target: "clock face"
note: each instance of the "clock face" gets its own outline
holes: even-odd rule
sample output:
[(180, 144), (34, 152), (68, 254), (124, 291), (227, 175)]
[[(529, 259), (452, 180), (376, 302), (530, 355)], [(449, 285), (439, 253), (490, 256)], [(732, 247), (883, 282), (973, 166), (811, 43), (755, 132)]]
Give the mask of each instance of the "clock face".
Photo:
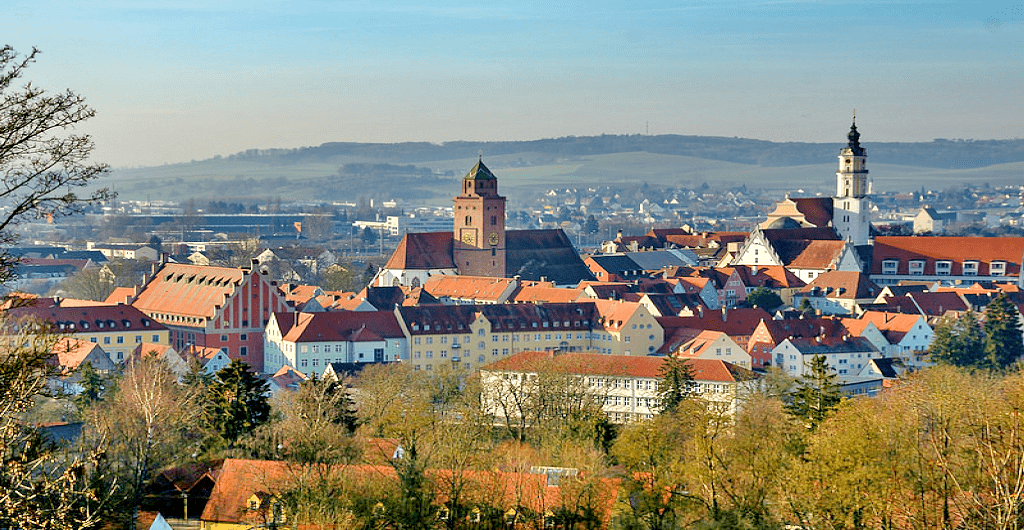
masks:
[(497, 233), (496, 232), (492, 232), (489, 236), (489, 242), (491, 246), (497, 245), (499, 241), (499, 237)]
[(461, 235), (461, 239), (463, 243), (470, 245), (476, 245), (476, 237), (475, 230), (463, 230)]

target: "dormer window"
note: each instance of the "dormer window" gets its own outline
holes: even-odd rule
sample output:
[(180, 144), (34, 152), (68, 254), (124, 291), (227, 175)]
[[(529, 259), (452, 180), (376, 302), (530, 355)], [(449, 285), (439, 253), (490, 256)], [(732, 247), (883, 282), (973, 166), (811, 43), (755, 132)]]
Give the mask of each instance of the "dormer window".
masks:
[(940, 275), (947, 276), (951, 274), (952, 266), (952, 261), (948, 260), (940, 260), (935, 262), (935, 271), (936, 275)]
[(882, 261), (882, 274), (889, 275), (894, 275), (898, 273), (899, 259), (888, 259)]
[(975, 276), (978, 274), (979, 264), (978, 260), (969, 260), (964, 262), (963, 261), (962, 271), (963, 276)]
[(1004, 261), (994, 261), (990, 263), (990, 275), (995, 276), (1004, 276), (1006, 273), (1006, 267), (1007, 263)]
[(909, 265), (909, 275), (923, 275), (925, 262), (924, 260), (910, 260)]

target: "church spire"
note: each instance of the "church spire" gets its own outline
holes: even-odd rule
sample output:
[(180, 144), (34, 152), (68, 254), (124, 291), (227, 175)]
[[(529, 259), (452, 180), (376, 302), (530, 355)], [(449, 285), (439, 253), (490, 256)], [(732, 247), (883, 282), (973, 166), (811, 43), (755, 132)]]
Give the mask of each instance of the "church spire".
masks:
[(852, 125), (848, 134), (847, 133), (848, 142), (847, 146), (855, 156), (864, 156), (864, 150), (859, 141), (860, 137), (860, 133), (857, 131), (856, 122), (856, 115), (854, 110)]

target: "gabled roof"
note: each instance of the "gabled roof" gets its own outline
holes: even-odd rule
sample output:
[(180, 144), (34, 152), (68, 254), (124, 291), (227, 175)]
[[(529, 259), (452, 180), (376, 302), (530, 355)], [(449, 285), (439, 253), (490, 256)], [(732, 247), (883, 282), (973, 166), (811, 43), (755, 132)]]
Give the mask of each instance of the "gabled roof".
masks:
[(141, 331), (160, 331), (168, 329), (132, 306), (121, 304), (119, 305), (104, 305), (80, 307), (50, 307), (30, 306), (18, 307), (7, 310), (6, 313), (15, 320), (33, 319), (52, 324), (55, 331), (63, 333), (91, 333)]
[(699, 334), (692, 339), (684, 343), (674, 350), (673, 354), (681, 358), (697, 358), (704, 354), (715, 342), (724, 336), (729, 337), (724, 333), (719, 331), (709, 330), (702, 330)]
[(51, 351), (56, 358), (57, 364), (59, 367), (70, 370), (76, 370), (94, 351), (98, 351), (102, 355), (106, 356), (99, 344), (88, 341), (70, 337), (65, 337), (56, 342), (53, 346)]
[(842, 241), (824, 240), (780, 240), (775, 242), (774, 247), (782, 260), (783, 264), (790, 268), (803, 269), (827, 269), (838, 263), (846, 244)]
[(383, 268), (395, 270), (414, 270), (451, 269), (455, 268), (452, 252), (453, 244), (453, 232), (428, 232), (426, 233), (408, 233), (404, 236), (386, 264)]
[[(662, 366), (667, 358), (663, 356), (634, 356), (579, 353), (564, 353), (528, 351), (518, 353), (509, 357), (481, 367), (481, 371), (531, 372), (543, 369), (558, 370), (573, 374), (599, 376), (621, 376), (641, 378), (662, 378)], [(694, 359), (685, 359), (685, 363), (692, 368), (694, 379), (698, 381), (723, 382), (736, 382), (757, 378), (755, 373), (722, 360)]]
[(593, 276), (581, 259), (569, 239), (561, 229), (550, 229), (546, 230), (506, 230), (506, 277), (518, 276), (522, 279), (536, 281), (544, 279), (551, 281), (558, 285), (575, 285), (581, 281), (594, 280)]
[(874, 299), (881, 289), (866, 276), (858, 271), (839, 271), (831, 270), (819, 275), (798, 292), (815, 296), (819, 295), (827, 298), (855, 300)]
[[(295, 343), (306, 342), (377, 342), (392, 338), (402, 338), (404, 335), (395, 315), (392, 311), (361, 311), (357, 312), (338, 311), (334, 312), (300, 313), (275, 313), (275, 317), (282, 330), (282, 340)], [(283, 329), (287, 325), (287, 330)]]
[(579, 287), (573, 288), (559, 288), (555, 287), (549, 282), (523, 282), (515, 293), (510, 298), (510, 300), (519, 303), (567, 303), (577, 301), (583, 294), (583, 288)]
[(440, 299), (444, 297), (456, 299), (470, 299), (494, 302), (504, 302), (517, 282), (513, 279), (476, 276), (450, 275), (436, 275), (430, 277), (423, 285), (422, 289), (435, 298)]
[(218, 306), (223, 306), (226, 301), (245, 280), (250, 271), (243, 269), (166, 263), (141, 290), (132, 305), (145, 312), (211, 318), (216, 315)]
[(1006, 275), (1020, 275), (1021, 260), (1024, 256), (1024, 237), (928, 237), (906, 236), (881, 236), (875, 238), (871, 270), (871, 274), (882, 274), (882, 261), (889, 260), (900, 260), (896, 274), (909, 274), (909, 260), (925, 260), (923, 275), (935, 275), (935, 260), (952, 260), (951, 275), (961, 275), (963, 261), (977, 260), (979, 264), (977, 275), (982, 276), (989, 275), (989, 264), (994, 261), (1006, 261)]
[(801, 338), (793, 338), (787, 339), (794, 348), (804, 355), (833, 354), (839, 353), (862, 352), (877, 352), (878, 350), (866, 338), (855, 336), (846, 336), (838, 338), (828, 337), (822, 339), (821, 337)]
[(396, 306), (411, 306), (425, 304), (436, 304), (440, 302), (428, 293), (424, 292), (421, 287), (394, 286), (379, 287), (373, 286), (366, 286), (356, 297), (363, 298), (378, 310), (390, 310)]

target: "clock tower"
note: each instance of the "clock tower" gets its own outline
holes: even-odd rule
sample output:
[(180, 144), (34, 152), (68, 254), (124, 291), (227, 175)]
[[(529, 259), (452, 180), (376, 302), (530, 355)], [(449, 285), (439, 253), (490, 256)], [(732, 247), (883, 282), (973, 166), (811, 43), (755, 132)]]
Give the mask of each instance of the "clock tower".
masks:
[(869, 202), (866, 196), (869, 192), (868, 173), (866, 166), (866, 150), (859, 144), (860, 134), (856, 129), (855, 118), (848, 135), (848, 145), (841, 149), (839, 156), (839, 167), (836, 173), (837, 188), (833, 203), (833, 226), (839, 236), (855, 245), (864, 245), (869, 243)]
[(505, 197), (497, 194), (497, 177), (483, 164), (481, 159), (462, 180), (462, 193), (453, 199), (454, 224), (453, 261), (460, 274), (474, 276), (504, 277), (506, 273), (505, 220)]

